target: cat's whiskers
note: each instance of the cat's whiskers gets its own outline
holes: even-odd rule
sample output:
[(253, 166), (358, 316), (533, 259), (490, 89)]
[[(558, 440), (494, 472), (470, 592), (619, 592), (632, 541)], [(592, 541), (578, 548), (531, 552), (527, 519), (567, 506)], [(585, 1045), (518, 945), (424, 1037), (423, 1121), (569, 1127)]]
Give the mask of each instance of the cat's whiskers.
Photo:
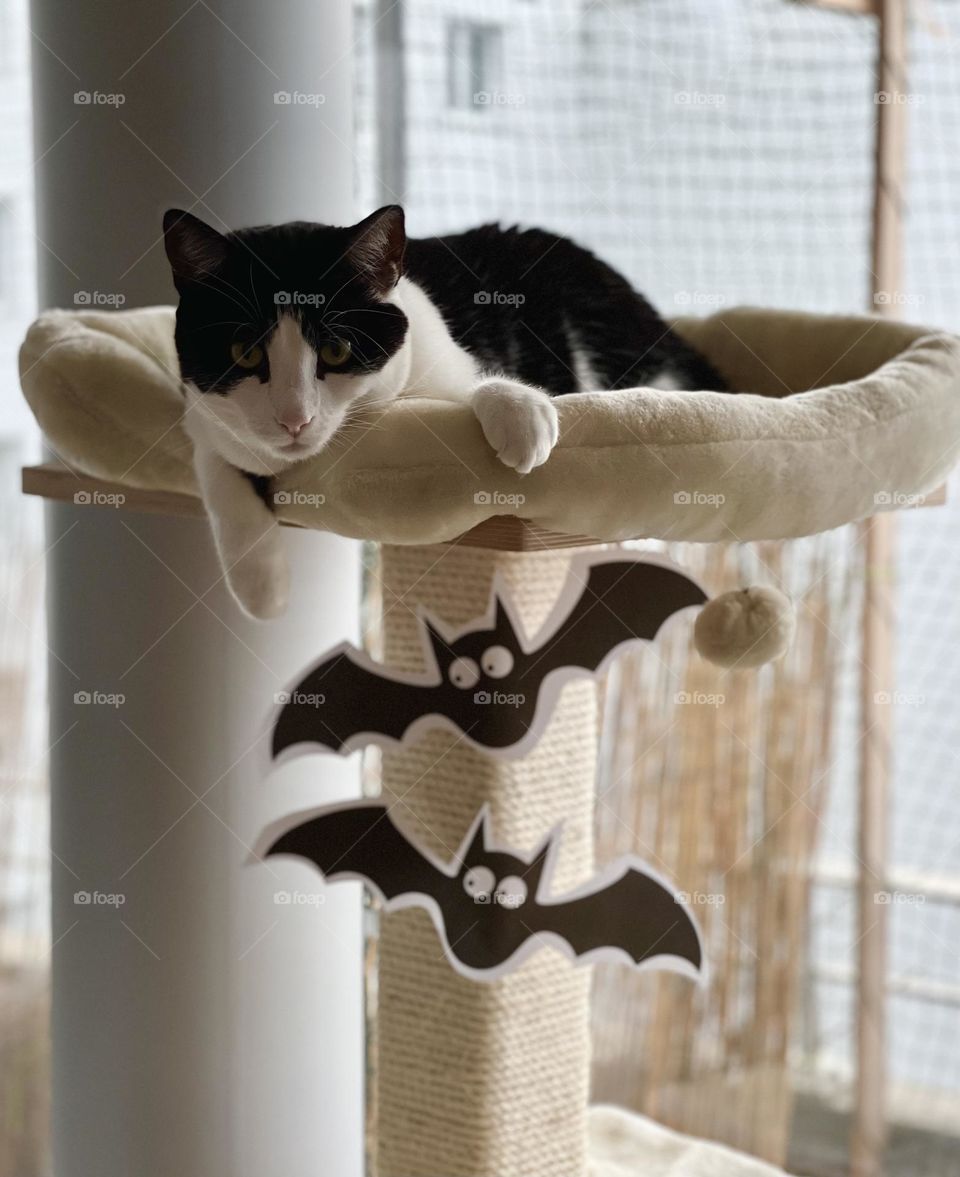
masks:
[(361, 335), (371, 342), (380, 354), (388, 357), (389, 354), (380, 342), (375, 339), (368, 333), (356, 327), (347, 330), (341, 337), (349, 341), (352, 334), (355, 338)]
[(344, 308), (343, 310), (334, 312), (334, 321), (348, 314), (370, 314), (381, 315), (395, 319), (395, 312), (391, 312), (372, 308)]
[(325, 306), (330, 307), (334, 302), (337, 297), (354, 279), (354, 275), (350, 274), (337, 290), (325, 300)]
[(253, 263), (251, 259), (249, 270), (249, 276), (250, 286), (253, 291), (256, 301), (256, 305), (258, 313), (262, 320), (263, 314), (262, 307), (260, 301), (260, 296), (259, 291), (254, 281), (253, 268)]
[(221, 293), (232, 302), (249, 314), (254, 321), (258, 320), (260, 316), (249, 296), (221, 275), (211, 272), (206, 275), (206, 281), (218, 285)]

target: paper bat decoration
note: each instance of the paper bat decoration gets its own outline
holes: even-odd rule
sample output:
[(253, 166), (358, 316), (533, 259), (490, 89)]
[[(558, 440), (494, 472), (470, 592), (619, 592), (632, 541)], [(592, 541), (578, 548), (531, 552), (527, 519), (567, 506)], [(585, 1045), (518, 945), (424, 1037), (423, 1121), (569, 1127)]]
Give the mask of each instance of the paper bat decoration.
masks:
[(491, 980), (513, 970), (541, 946), (553, 945), (579, 965), (605, 958), (622, 960), (636, 968), (653, 967), (671, 969), (702, 981), (705, 969), (699, 930), (687, 907), (664, 880), (633, 854), (614, 861), (588, 882), (564, 894), (553, 896), (551, 881), (560, 831), (556, 828), (530, 857), (524, 858), (491, 842), (487, 807), (482, 809), (449, 864), (415, 845), (393, 824), (388, 807), (375, 801), (334, 805), (286, 820), (283, 834), (271, 826), (260, 840), (264, 856), (291, 855), (311, 861), (327, 880), (360, 879), (381, 899), (387, 912), (412, 907), (424, 908), (430, 915), (452, 968), (473, 980)]
[(586, 553), (575, 556), (555, 607), (538, 632), (528, 639), (518, 626), (510, 600), (496, 580), (487, 614), (456, 632), (446, 632), (441, 623), (422, 612), (419, 617), (427, 671), (417, 674), (394, 672), (346, 642), (329, 651), (284, 694), (272, 721), (271, 756), (275, 761), (313, 748), (346, 754), (370, 742), (386, 746), (414, 741), (424, 729), (443, 728), (491, 754), (509, 758), (520, 756), (536, 744), (564, 683), (573, 677), (597, 676), (621, 649), (654, 638), (665, 621), (686, 607), (702, 605), (707, 599), (701, 588), (680, 570), (652, 556), (627, 558), (619, 551), (603, 555)]

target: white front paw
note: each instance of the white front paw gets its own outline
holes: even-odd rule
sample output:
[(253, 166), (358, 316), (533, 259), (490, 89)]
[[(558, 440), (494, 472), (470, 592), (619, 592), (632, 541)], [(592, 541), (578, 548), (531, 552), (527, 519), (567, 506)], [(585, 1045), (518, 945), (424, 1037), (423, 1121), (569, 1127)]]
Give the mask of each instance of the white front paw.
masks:
[(226, 578), (228, 585), (241, 608), (252, 618), (264, 620), (276, 618), (285, 612), (288, 600), (290, 576), (288, 563), (279, 526), (275, 523), (249, 547), (243, 548), (238, 544), (229, 545), (239, 554), (231, 561), (225, 551)]
[(494, 378), (482, 382), (473, 393), (473, 409), (487, 440), (501, 461), (521, 474), (525, 474), (546, 461), (558, 439), (558, 420), (556, 408), (548, 395), (540, 390), (508, 379)]

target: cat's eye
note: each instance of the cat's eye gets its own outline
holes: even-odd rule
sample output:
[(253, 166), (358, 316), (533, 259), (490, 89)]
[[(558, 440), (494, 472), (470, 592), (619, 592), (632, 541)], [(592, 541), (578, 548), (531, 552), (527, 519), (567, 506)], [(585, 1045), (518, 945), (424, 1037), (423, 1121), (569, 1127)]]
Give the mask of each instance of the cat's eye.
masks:
[(331, 367), (341, 366), (348, 361), (352, 353), (351, 344), (345, 340), (336, 340), (323, 345), (319, 350), (320, 359), (327, 365)]
[(468, 689), (476, 685), (481, 675), (477, 663), (471, 658), (463, 657), (457, 659), (451, 663), (448, 672), (449, 679), (453, 685), (461, 689)]
[(489, 902), (496, 880), (493, 871), (484, 866), (474, 866), (467, 871), (463, 878), (463, 888), (476, 902)]
[(488, 648), (482, 655), (481, 662), (484, 673), (491, 678), (502, 678), (509, 674), (514, 665), (514, 657), (509, 649), (501, 645), (496, 645)]
[(526, 901), (528, 890), (525, 881), (518, 876), (512, 875), (502, 879), (497, 885), (495, 894), (498, 903), (503, 906), (516, 908), (521, 906)]
[(260, 366), (264, 357), (263, 348), (257, 344), (247, 345), (240, 342), (234, 342), (231, 346), (231, 354), (233, 361), (238, 367), (249, 370)]

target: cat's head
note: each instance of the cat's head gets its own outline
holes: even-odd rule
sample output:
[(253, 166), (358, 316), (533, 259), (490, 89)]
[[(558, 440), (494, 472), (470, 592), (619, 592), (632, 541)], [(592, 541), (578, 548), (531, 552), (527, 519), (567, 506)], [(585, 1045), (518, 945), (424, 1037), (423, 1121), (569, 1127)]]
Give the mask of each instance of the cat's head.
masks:
[(408, 323), (393, 294), (402, 272), (405, 241), (403, 210), (387, 205), (352, 227), (341, 228), (302, 222), (221, 233), (188, 212), (170, 209), (163, 223), (166, 252), (180, 298), (176, 322), (176, 343), (183, 381), (201, 395), (193, 409), (236, 450), (239, 444), (271, 469), (317, 453), (357, 407), (387, 394), (385, 369), (403, 345)]

